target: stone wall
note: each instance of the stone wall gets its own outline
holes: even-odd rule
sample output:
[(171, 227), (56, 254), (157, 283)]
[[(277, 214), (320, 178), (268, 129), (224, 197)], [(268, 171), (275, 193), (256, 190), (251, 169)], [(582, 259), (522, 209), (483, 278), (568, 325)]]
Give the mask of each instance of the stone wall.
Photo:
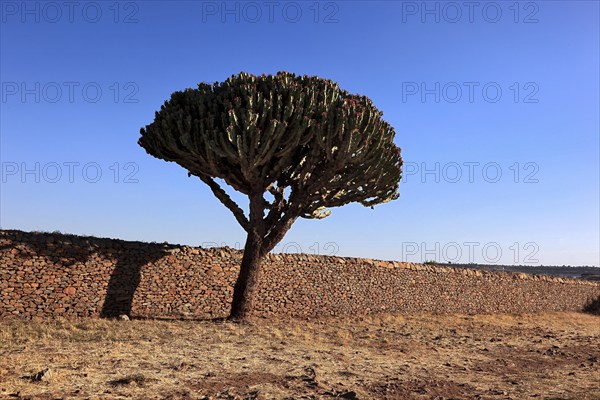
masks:
[[(242, 253), (231, 248), (209, 249), (47, 233), (29, 233), (12, 230), (0, 231), (0, 317), (112, 316), (126, 314), (136, 317), (162, 317), (213, 318), (227, 316), (232, 295), (232, 287), (238, 272)], [(567, 310), (579, 310), (600, 295), (600, 283), (517, 273), (492, 272), (365, 259), (323, 256), (278, 254), (269, 256), (263, 267), (255, 313), (262, 316), (275, 315), (302, 317), (329, 315), (374, 313), (418, 313), (423, 312), (446, 313), (512, 313)]]

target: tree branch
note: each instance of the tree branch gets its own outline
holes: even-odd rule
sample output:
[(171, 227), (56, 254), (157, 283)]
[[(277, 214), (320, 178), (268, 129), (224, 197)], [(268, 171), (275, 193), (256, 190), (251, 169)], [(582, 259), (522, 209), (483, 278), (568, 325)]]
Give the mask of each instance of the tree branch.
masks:
[(298, 217), (297, 213), (289, 209), (273, 227), (268, 233), (263, 241), (262, 255), (265, 255), (273, 249), (283, 238), (287, 232), (291, 227)]
[(221, 202), (224, 205), (231, 211), (238, 222), (242, 227), (245, 231), (249, 232), (250, 228), (250, 224), (243, 211), (231, 198), (212, 178), (204, 176), (198, 176), (200, 180), (207, 184), (209, 186), (213, 193)]
[(282, 211), (286, 202), (285, 203), (284, 192), (285, 188), (281, 186), (275, 188), (271, 185), (268, 190), (274, 197), (273, 203), (268, 206), (269, 211), (265, 219), (265, 225), (268, 227), (273, 226), (277, 220), (281, 218)]

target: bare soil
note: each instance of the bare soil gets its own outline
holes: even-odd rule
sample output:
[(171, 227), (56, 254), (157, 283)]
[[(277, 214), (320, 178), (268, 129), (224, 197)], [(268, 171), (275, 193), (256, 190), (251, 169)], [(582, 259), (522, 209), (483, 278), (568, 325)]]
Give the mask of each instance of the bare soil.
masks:
[(43, 399), (76, 398), (105, 399), (119, 398), (164, 399), (447, 399), (600, 399), (600, 317), (579, 313), (547, 313), (535, 315), (457, 315), (379, 316), (314, 320), (256, 320), (244, 325), (215, 321), (98, 320), (42, 321), (12, 320), (0, 321), (0, 398)]

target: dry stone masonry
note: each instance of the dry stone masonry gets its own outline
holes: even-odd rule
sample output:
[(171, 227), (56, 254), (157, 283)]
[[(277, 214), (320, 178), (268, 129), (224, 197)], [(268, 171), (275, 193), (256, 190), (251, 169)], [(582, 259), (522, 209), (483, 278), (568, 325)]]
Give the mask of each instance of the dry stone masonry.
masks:
[[(207, 318), (223, 317), (228, 314), (234, 284), (242, 257), (242, 252), (229, 248), (207, 249), (173, 245), (136, 242), (50, 233), (32, 233), (4, 229), (0, 234), (0, 318), (15, 317), (33, 318), (118, 316), (124, 314), (134, 317)], [(257, 316), (278, 316), (311, 317), (335, 315), (376, 313), (514, 313), (548, 311), (577, 311), (600, 296), (600, 283), (519, 273), (492, 272), (389, 261), (300, 254), (273, 254), (264, 262), (255, 312)]]

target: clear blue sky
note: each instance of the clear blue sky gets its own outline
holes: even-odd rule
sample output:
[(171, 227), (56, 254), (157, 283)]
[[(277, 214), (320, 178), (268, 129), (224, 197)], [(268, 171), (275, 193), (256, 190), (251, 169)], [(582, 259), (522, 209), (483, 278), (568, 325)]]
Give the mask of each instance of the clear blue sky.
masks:
[(461, 2), (237, 2), (198, 2), (186, 1), (80, 2), (71, 9), (62, 2), (1, 1), (1, 224), (2, 229), (43, 230), (147, 241), (165, 241), (193, 245), (224, 243), (232, 247), (244, 242), (244, 230), (201, 182), (188, 177), (184, 168), (150, 157), (137, 144), (139, 129), (152, 121), (155, 113), (171, 93), (203, 82), (221, 81), (240, 70), (258, 74), (283, 70), (330, 78), (349, 91), (369, 96), (393, 126), (406, 163), (400, 199), (371, 209), (356, 205), (335, 209), (325, 221), (299, 220), (276, 250), (296, 251), (295, 242), (306, 252), (392, 259), (586, 265), (599, 265), (599, 2), (587, 1), (484, 2), (470, 9)]

